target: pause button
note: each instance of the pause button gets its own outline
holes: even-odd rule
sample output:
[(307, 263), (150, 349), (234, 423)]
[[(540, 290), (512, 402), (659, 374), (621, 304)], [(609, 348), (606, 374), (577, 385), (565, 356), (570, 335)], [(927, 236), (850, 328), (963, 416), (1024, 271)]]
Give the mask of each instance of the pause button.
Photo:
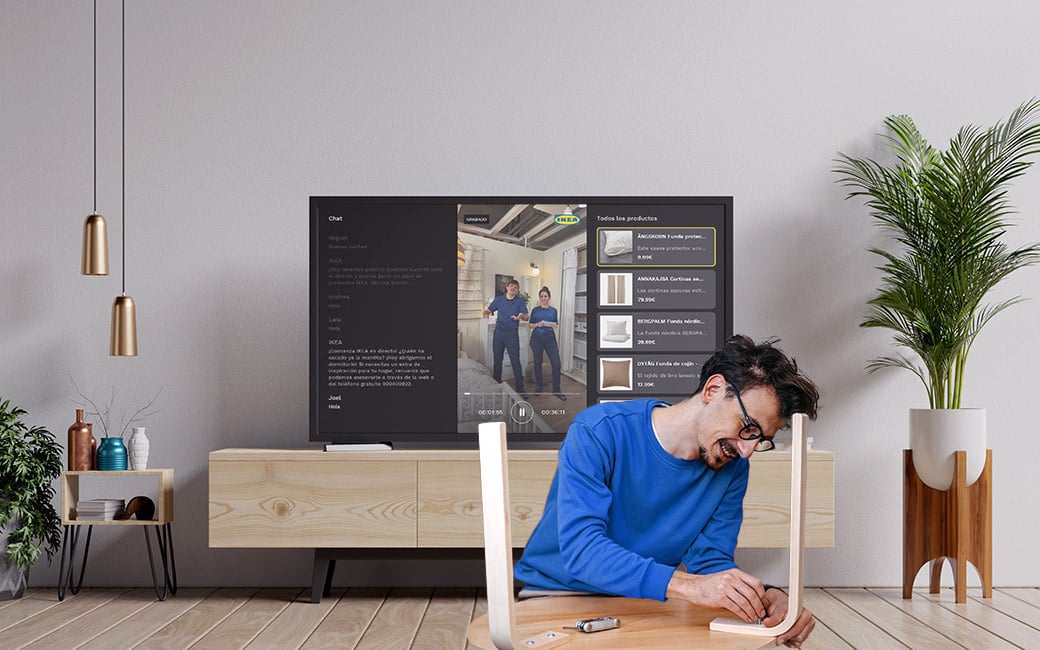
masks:
[(531, 421), (534, 416), (534, 409), (527, 401), (521, 401), (520, 402), (514, 403), (510, 410), (510, 415), (513, 421), (518, 424), (525, 424)]

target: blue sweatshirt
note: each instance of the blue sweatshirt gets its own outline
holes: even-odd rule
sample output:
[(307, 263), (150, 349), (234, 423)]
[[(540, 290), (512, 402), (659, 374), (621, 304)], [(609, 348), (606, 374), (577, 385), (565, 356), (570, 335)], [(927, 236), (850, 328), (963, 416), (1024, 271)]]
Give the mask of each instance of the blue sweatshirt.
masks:
[(740, 457), (713, 471), (698, 459), (690, 461), (674, 458), (659, 445), (651, 426), (651, 410), (665, 401), (647, 399), (592, 406), (577, 415), (560, 450), (557, 470), (548, 494), (545, 509), (515, 570), (515, 577), (532, 589), (584, 591), (664, 601), (668, 582), (681, 561), (690, 573), (709, 574), (736, 567), (733, 557), (742, 518), (742, 504), (748, 482), (749, 462)]

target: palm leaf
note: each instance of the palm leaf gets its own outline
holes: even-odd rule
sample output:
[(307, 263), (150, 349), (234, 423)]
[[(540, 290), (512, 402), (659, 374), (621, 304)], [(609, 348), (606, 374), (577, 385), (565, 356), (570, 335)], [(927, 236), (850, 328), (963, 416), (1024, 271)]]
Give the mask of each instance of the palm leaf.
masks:
[(1034, 155), (1040, 153), (1040, 99), (1034, 99), (1016, 108), (1007, 120), (985, 129), (970, 125), (961, 128), (942, 152), (929, 145), (911, 118), (902, 114), (886, 118), (884, 140), (894, 157), (892, 165), (839, 154), (834, 170), (840, 184), (850, 189), (847, 198), (862, 197), (876, 225), (888, 232), (896, 246), (895, 250), (869, 249), (881, 259), (882, 285), (868, 303), (868, 312), (860, 326), (891, 329), (895, 345), (912, 353), (919, 363), (902, 356), (880, 356), (866, 364), (869, 372), (892, 366), (912, 371), (925, 386), (932, 408), (959, 408), (968, 353), (984, 326), (996, 315), (1022, 299), (1017, 297), (992, 305), (983, 304), (987, 294), (1012, 271), (1040, 262), (1040, 244), (1031, 244), (1010, 250), (1003, 240), (1014, 212), (1007, 203), (1008, 184), (1029, 170)]

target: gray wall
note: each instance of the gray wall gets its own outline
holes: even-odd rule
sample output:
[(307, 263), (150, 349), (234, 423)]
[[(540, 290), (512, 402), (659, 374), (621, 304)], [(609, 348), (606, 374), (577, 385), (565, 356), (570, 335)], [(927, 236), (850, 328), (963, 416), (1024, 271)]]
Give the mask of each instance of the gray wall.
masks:
[[(813, 431), (816, 446), (836, 452), (837, 546), (808, 552), (808, 581), (820, 585), (898, 585), (900, 580), (901, 468), (908, 408), (925, 406), (925, 392), (908, 373), (865, 374), (865, 360), (890, 351), (888, 335), (856, 327), (879, 277), (867, 248), (884, 242), (859, 203), (845, 201), (830, 169), (837, 151), (875, 156), (882, 117), (909, 112), (936, 143), (944, 143), (963, 123), (991, 124), (1037, 93), (1040, 6), (1033, 2), (773, 2), (223, 2), (135, 0), (127, 5), (126, 130), (126, 291), (138, 301), (141, 356), (131, 360), (106, 356), (110, 304), (120, 291), (119, 4), (99, 1), (98, 208), (109, 218), (114, 268), (106, 279), (78, 275), (81, 222), (92, 206), (91, 2), (1, 0), (0, 13), (0, 393), (30, 410), (33, 420), (63, 437), (75, 409), (70, 374), (95, 396), (117, 387), (117, 410), (136, 405), (163, 386), (159, 413), (148, 421), (154, 466), (175, 467), (177, 480), (176, 545), (182, 585), (303, 585), (309, 580), (308, 553), (207, 549), (207, 452), (228, 446), (307, 447), (307, 198), (319, 194), (706, 194), (735, 196), (736, 330), (758, 337), (776, 336), (822, 387), (822, 413)], [(1027, 269), (999, 288), (995, 300), (1020, 293), (1031, 299), (1000, 316), (977, 343), (966, 386), (966, 405), (987, 406), (994, 459), (994, 574), (997, 585), (1040, 585), (1040, 555), (1020, 551), (1040, 544), (1036, 495), (1035, 334), (1040, 315), (1040, 269)], [(147, 583), (139, 534), (108, 529), (94, 535), (91, 584)], [(1010, 194), (1023, 217), (1008, 239), (1017, 244), (1040, 239), (1040, 170), (1033, 170)], [(782, 551), (741, 552), (744, 567), (781, 582), (787, 566)], [(57, 561), (33, 569), (33, 584), (54, 584)]]

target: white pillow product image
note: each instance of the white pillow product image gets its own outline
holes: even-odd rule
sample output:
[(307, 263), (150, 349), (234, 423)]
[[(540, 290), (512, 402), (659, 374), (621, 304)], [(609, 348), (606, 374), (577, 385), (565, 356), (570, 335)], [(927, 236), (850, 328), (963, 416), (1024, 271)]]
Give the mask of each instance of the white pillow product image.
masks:
[(632, 231), (624, 230), (607, 230), (604, 234), (604, 247), (603, 251), (606, 256), (613, 256), (632, 252)]
[(627, 321), (623, 320), (606, 320), (606, 334), (612, 336), (619, 335), (623, 335), (627, 336)]

